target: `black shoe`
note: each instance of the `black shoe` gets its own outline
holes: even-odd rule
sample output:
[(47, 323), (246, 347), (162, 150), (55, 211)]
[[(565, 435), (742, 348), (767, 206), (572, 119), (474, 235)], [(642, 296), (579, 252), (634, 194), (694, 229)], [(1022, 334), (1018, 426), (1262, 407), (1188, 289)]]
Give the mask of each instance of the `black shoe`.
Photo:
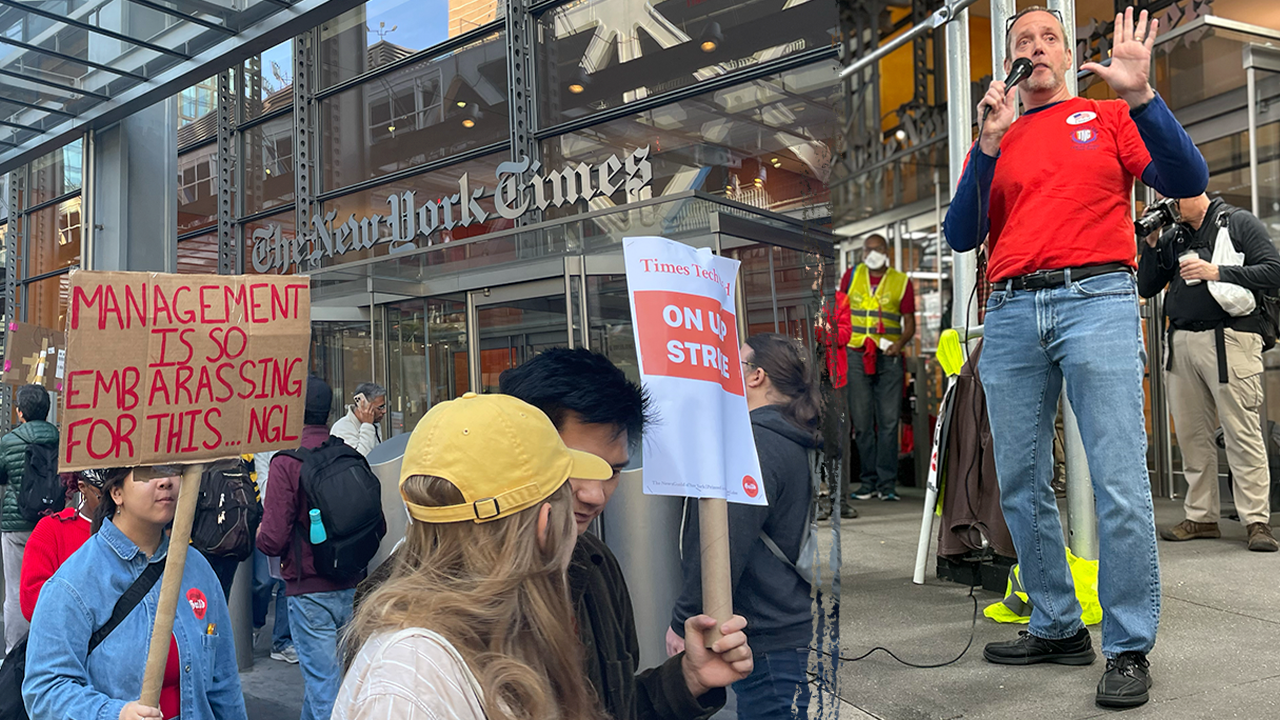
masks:
[(856, 508), (848, 504), (846, 504), (841, 507), (840, 516), (843, 519), (855, 519), (859, 517), (859, 514)]
[(1145, 654), (1137, 651), (1123, 652), (1118, 657), (1107, 660), (1107, 668), (1097, 687), (1096, 704), (1103, 707), (1122, 708), (1135, 707), (1146, 703), (1149, 697), (1148, 690), (1152, 684), (1148, 661)]
[(1087, 665), (1092, 663), (1096, 657), (1088, 630), (1083, 628), (1074, 636), (1059, 640), (1051, 640), (1038, 637), (1026, 631), (1020, 631), (1017, 640), (987, 644), (984, 649), (984, 658), (990, 663), (1012, 665), (1027, 665), (1044, 662), (1049, 662), (1067, 665)]

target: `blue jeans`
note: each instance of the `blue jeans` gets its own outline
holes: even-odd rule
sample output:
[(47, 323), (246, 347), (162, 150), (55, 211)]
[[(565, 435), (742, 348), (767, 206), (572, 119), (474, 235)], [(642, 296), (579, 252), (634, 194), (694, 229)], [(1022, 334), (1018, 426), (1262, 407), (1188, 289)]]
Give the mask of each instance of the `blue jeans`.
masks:
[(860, 463), (862, 484), (859, 493), (878, 491), (882, 494), (895, 492), (898, 469), (898, 430), (902, 404), (904, 369), (901, 356), (890, 356), (878, 352), (876, 374), (869, 376), (864, 372), (862, 352), (848, 349), (848, 390), (851, 416)]
[(733, 684), (733, 690), (737, 697), (737, 720), (782, 720), (788, 718), (807, 719), (810, 694), (807, 669), (809, 651), (806, 647), (754, 654), (754, 671), (746, 678)]
[(339, 634), (352, 616), (354, 589), (290, 596), (288, 600), (291, 631), (304, 681), (304, 693), (301, 720), (329, 720), (333, 707), (342, 679), (342, 667), (339, 648)]
[(255, 629), (265, 626), (268, 609), (274, 594), (276, 605), (272, 637), (272, 651), (278, 651), (292, 645), (288, 615), (288, 603), (286, 598), (284, 581), (270, 576), (268, 557), (255, 548), (253, 558), (253, 595), (252, 602), (253, 624)]
[(986, 395), (1003, 511), (1017, 551), (1023, 584), (1033, 605), (1029, 631), (1045, 639), (1067, 638), (1082, 628), (1080, 608), (1066, 561), (1059, 513), (1051, 485), (1056, 408), (1064, 379), (1086, 451), (1095, 497), (1100, 559), (1098, 592), (1103, 611), (1102, 650), (1109, 658), (1126, 651), (1150, 652), (1154, 645), (1160, 611), (1160, 582), (1152, 501), (1147, 469), (1143, 392), (1144, 356), (1135, 281), (1130, 273), (1115, 272), (1039, 291), (1014, 291), (998, 284), (988, 300), (980, 372)]

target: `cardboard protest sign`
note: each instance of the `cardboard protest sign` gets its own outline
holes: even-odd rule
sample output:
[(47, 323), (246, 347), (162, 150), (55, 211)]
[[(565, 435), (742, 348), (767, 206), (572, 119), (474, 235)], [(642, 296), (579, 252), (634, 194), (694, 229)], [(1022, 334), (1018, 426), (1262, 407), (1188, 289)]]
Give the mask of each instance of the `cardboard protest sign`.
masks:
[(3, 382), (12, 385), (39, 384), (51, 391), (59, 391), (64, 380), (65, 348), (65, 334), (61, 331), (19, 322), (10, 322), (6, 329), (3, 374), (0, 378)]
[(624, 254), (641, 377), (655, 404), (660, 420), (646, 430), (644, 493), (722, 499), (735, 502), (767, 505), (746, 402), (735, 308), (735, 287), (739, 262), (663, 238), (643, 237), (624, 239)]
[(88, 468), (195, 462), (243, 453), (297, 447), (300, 438), (307, 375), (310, 333), (309, 277), (303, 276), (231, 276), (75, 271), (71, 272), (67, 327), (67, 356), (59, 467), (63, 473)]

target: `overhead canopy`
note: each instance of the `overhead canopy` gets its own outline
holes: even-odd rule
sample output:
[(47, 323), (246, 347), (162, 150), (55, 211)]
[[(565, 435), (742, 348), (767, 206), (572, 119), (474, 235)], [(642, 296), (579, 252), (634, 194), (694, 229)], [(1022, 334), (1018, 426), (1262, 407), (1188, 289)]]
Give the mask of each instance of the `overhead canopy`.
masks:
[(357, 0), (0, 0), (0, 174), (70, 141), (88, 129), (103, 127), (180, 91), (362, 3)]

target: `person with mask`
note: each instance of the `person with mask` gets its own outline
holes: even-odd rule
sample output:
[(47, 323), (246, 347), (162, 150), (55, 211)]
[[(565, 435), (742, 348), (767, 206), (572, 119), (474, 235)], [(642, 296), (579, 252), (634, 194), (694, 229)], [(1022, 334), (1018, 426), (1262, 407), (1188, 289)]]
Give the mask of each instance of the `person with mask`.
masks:
[[(740, 350), (746, 397), (768, 505), (728, 504), (729, 558), (734, 610), (746, 618), (754, 654), (753, 673), (733, 684), (739, 720), (806, 718), (809, 700), (808, 659), (813, 636), (810, 585), (796, 570), (807, 529), (813, 497), (808, 453), (821, 445), (818, 427), (821, 404), (811, 368), (795, 339), (775, 333), (753, 335)], [(684, 633), (687, 621), (702, 605), (700, 534), (697, 502), (687, 503), (682, 542), (683, 589), (675, 604), (666, 640), (669, 655), (687, 650)]]
[(20, 604), (23, 617), (29, 622), (34, 612), (41, 588), (65, 561), (89, 539), (92, 529), (92, 520), (100, 503), (106, 476), (103, 471), (92, 469), (61, 476), (70, 479), (79, 494), (79, 501), (75, 507), (69, 507), (58, 513), (42, 518), (36, 525), (27, 543), (23, 557), (20, 582), (21, 589)]
[(839, 290), (847, 296), (852, 328), (847, 351), (848, 398), (860, 466), (861, 486), (852, 496), (860, 500), (879, 498), (886, 501), (897, 501), (896, 482), (898, 471), (898, 432), (905, 373), (902, 352), (915, 335), (916, 328), (913, 286), (906, 274), (890, 266), (887, 240), (875, 233), (863, 241), (863, 262), (845, 271)]

